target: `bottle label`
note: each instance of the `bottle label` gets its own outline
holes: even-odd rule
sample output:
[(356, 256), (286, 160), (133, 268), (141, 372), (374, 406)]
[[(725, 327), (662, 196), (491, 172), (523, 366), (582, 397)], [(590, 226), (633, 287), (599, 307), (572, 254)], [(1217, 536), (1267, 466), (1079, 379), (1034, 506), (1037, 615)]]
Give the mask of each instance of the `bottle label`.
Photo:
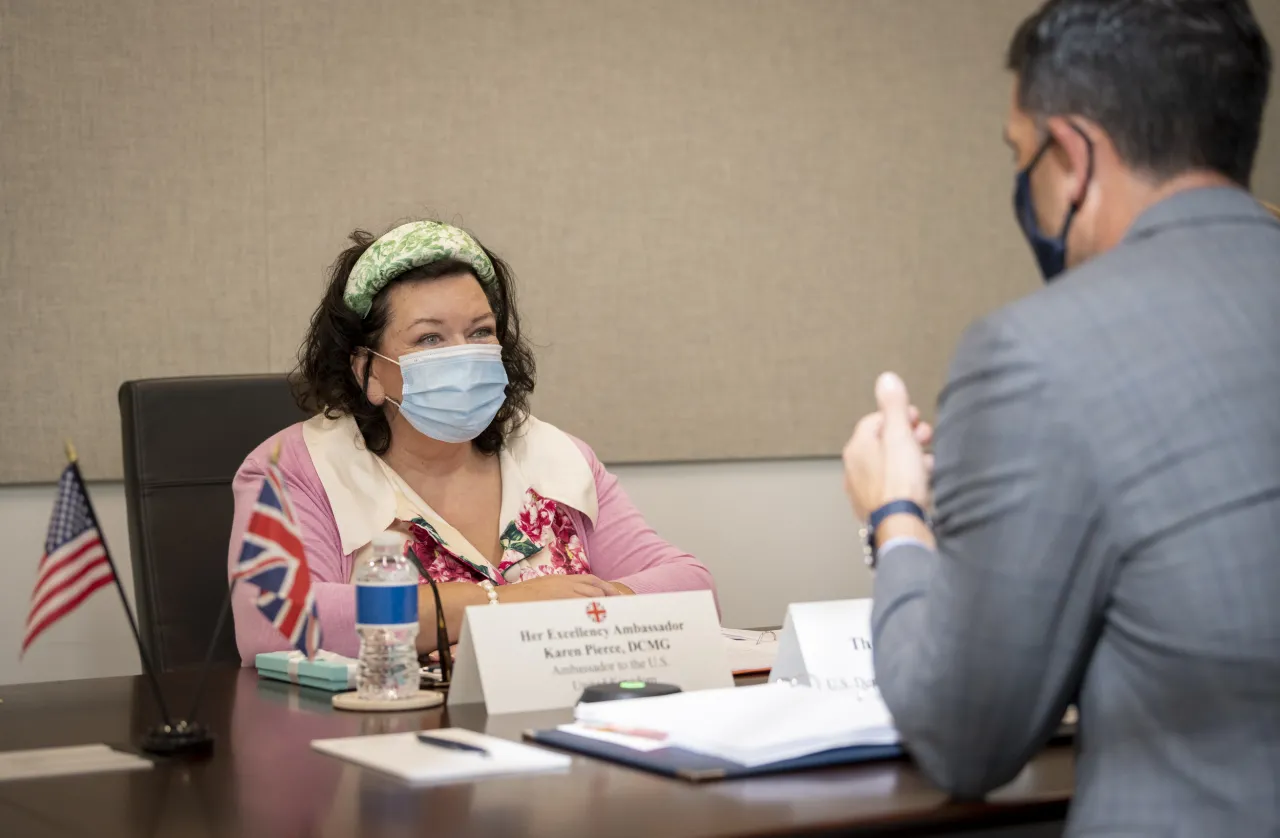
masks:
[(357, 584), (356, 589), (357, 600), (356, 607), (356, 626), (394, 626), (418, 624), (418, 593), (416, 584), (398, 585), (381, 585)]

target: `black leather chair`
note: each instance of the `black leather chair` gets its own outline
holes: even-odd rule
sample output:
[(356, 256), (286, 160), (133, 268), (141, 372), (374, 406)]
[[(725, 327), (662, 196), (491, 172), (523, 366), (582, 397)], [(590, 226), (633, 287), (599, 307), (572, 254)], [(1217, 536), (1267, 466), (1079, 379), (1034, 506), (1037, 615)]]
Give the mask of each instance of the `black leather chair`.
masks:
[[(234, 505), (229, 485), (243, 460), (262, 440), (307, 416), (295, 405), (286, 375), (154, 379), (126, 382), (119, 388), (127, 505), (139, 630), (149, 656), (161, 672), (198, 665), (204, 658), (227, 591), (227, 560)], [(227, 619), (213, 652), (215, 661), (239, 661), (231, 619)]]

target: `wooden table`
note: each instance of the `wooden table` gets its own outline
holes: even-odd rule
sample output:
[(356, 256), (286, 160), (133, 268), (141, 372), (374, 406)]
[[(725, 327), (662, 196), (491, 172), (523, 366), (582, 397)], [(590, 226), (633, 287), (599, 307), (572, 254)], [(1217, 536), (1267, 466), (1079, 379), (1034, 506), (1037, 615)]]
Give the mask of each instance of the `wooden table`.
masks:
[[(925, 835), (1062, 820), (1072, 787), (1073, 763), (1069, 748), (1049, 748), (1018, 779), (983, 803), (951, 804), (905, 760), (697, 786), (577, 756), (569, 772), (418, 789), (310, 750), (312, 739), (433, 728), (449, 724), (515, 737), (523, 729), (567, 720), (568, 712), (488, 719), (478, 713), (446, 715), (443, 709), (395, 714), (349, 714), (330, 709), (329, 694), (258, 679), (254, 671), (222, 667), (211, 672), (200, 717), (217, 735), (216, 752), (204, 761), (162, 761), (154, 770), (0, 783), (0, 836), (267, 836), (283, 838), (294, 836), (603, 836), (607, 838), (827, 834), (872, 835)], [(153, 705), (141, 676), (0, 687), (0, 750), (102, 742), (130, 747), (155, 720)], [(187, 711), (196, 679), (192, 673), (163, 676), (167, 699), (179, 714)]]

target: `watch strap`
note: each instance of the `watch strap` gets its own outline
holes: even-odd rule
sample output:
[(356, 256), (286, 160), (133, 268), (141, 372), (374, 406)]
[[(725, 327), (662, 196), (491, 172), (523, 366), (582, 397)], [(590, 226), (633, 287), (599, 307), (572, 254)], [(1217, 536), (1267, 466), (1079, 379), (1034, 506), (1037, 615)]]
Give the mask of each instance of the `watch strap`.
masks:
[(911, 500), (901, 499), (888, 502), (870, 513), (866, 525), (861, 532), (864, 542), (864, 556), (868, 566), (874, 569), (878, 558), (876, 544), (876, 532), (885, 519), (893, 515), (902, 514), (909, 514), (918, 518), (927, 525), (929, 525), (928, 515), (920, 505)]

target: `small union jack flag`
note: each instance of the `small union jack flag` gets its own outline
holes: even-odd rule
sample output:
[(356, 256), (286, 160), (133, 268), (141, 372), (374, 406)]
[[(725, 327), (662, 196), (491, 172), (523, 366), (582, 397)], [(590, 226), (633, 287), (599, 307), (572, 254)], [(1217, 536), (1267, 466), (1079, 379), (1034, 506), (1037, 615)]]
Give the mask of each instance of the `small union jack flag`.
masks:
[(293, 646), (313, 660), (321, 642), (321, 630), (299, 526), (286, 490), (284, 477), (274, 462), (268, 468), (257, 503), (245, 530), (240, 558), (232, 579), (250, 582), (259, 588), (258, 608)]

